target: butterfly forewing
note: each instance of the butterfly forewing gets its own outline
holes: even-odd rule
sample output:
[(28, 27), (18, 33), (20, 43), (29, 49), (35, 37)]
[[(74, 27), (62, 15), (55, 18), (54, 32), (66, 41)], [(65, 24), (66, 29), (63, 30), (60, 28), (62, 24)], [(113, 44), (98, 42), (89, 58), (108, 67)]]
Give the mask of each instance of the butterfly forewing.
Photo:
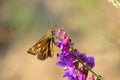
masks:
[(52, 39), (48, 39), (45, 44), (46, 45), (41, 46), (41, 49), (37, 56), (37, 58), (41, 60), (46, 60), (44, 59), (48, 58), (49, 54), (51, 53), (49, 48), (50, 44), (50, 40)]
[(47, 34), (42, 37), (41, 38), (35, 45), (28, 50), (28, 53), (33, 55), (37, 55), (37, 58), (41, 60), (44, 60), (49, 57), (53, 57), (54, 55), (53, 44), (54, 36), (53, 38), (54, 34), (53, 36), (52, 32), (51, 32)]
[(41, 45), (42, 47), (44, 45), (46, 41), (44, 40), (46, 40), (44, 35), (34, 46), (30, 48), (27, 52), (33, 55), (36, 55), (39, 51), (41, 49)]

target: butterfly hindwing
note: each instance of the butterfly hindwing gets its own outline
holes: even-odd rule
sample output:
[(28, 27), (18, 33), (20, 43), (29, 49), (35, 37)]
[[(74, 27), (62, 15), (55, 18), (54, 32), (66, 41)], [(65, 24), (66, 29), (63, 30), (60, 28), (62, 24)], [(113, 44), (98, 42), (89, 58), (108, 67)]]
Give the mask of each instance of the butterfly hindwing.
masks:
[(55, 56), (54, 55), (53, 45), (53, 41), (54, 42), (51, 38), (49, 48), (50, 49), (49, 52), (50, 50), (49, 55), (51, 57)]

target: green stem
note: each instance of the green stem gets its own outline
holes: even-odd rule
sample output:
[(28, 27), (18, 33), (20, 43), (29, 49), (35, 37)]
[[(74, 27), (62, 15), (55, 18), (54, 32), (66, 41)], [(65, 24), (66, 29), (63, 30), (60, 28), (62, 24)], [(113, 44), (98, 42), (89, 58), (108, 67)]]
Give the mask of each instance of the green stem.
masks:
[(95, 73), (92, 69), (87, 66), (80, 60), (78, 61), (89, 71), (94, 75), (100, 80), (104, 80), (102, 76), (97, 74), (98, 73)]
[[(106, 80), (104, 79), (103, 78), (101, 75), (99, 75), (96, 73), (89, 67), (84, 64), (78, 56), (75, 57), (77, 57), (79, 62), (89, 71), (95, 76), (99, 79), (97, 80)], [(74, 51), (75, 51), (77, 50), (72, 47), (71, 49)]]

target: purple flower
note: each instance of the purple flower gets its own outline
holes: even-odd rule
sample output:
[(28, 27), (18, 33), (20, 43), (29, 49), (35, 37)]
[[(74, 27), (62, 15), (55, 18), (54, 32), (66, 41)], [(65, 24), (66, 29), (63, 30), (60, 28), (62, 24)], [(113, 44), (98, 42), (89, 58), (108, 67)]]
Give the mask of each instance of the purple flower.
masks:
[(55, 42), (56, 46), (60, 47), (60, 46), (62, 42), (63, 41), (57, 41), (59, 42)]
[[(85, 66), (87, 66), (91, 68), (93, 68), (95, 64), (94, 61), (94, 57), (87, 57), (85, 53), (81, 53), (76, 49), (73, 48), (74, 44), (71, 40), (70, 37), (67, 37), (67, 32), (64, 32), (66, 31), (60, 29), (57, 34), (58, 42), (56, 42), (56, 45), (61, 49), (61, 53), (56, 55), (58, 56), (56, 57), (60, 60), (57, 62), (57, 65), (61, 66), (62, 67), (63, 67), (65, 72), (63, 77), (68, 77), (68, 80), (86, 80), (88, 75), (88, 71), (89, 72), (86, 68)], [(79, 66), (79, 63), (83, 64), (81, 65), (83, 66)]]
[(57, 65), (65, 67), (66, 65), (66, 63), (62, 61), (58, 61), (57, 64)]
[(91, 68), (93, 68), (95, 66), (94, 57), (87, 57), (86, 61), (86, 65), (90, 67)]
[(73, 61), (74, 63), (75, 59), (72, 55), (72, 54), (68, 52), (67, 54), (65, 53), (57, 54), (57, 58), (58, 57), (60, 61), (59, 60), (57, 64), (62, 66), (66, 64), (68, 66), (73, 66)]
[(69, 42), (70, 38), (68, 37), (66, 38), (62, 41), (62, 42), (60, 46), (60, 49), (63, 51), (61, 52), (68, 53), (69, 51), (69, 47), (70, 49)]
[(84, 53), (80, 53), (78, 50), (76, 53), (77, 58), (78, 58), (83, 62), (85, 62), (87, 58), (86, 54)]
[(71, 67), (66, 67), (64, 68), (65, 72), (64, 77), (69, 76), (73, 76), (75, 73), (75, 67), (73, 66)]
[(57, 36), (58, 40), (62, 41), (62, 40), (66, 38), (67, 32), (61, 29), (60, 28), (57, 32)]

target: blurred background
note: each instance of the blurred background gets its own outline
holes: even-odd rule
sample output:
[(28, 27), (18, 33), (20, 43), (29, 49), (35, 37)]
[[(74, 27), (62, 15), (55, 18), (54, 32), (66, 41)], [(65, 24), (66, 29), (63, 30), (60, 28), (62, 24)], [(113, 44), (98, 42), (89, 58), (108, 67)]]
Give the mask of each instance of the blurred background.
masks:
[[(29, 54), (27, 54), (27, 50), (35, 44), (40, 38), (43, 35), (52, 27), (48, 26), (57, 24), (59, 26), (56, 28), (61, 28), (67, 30), (69, 35), (71, 36), (73, 42), (75, 42), (75, 48), (79, 49), (80, 52), (85, 52), (89, 56), (94, 56), (96, 65), (94, 69), (93, 70), (97, 73), (101, 75), (107, 80), (120, 80), (120, 41), (120, 9), (115, 8), (112, 4), (107, 1), (109, 0), (0, 0), (0, 80), (66, 80), (68, 79), (62, 77), (64, 72), (63, 69), (56, 65), (57, 60), (56, 55), (55, 55), (53, 59), (49, 58), (47, 60), (43, 61), (37, 60), (36, 56), (33, 56)], [(55, 53), (59, 53), (57, 49), (55, 46)], [(48, 23), (49, 20), (49, 24)]]

